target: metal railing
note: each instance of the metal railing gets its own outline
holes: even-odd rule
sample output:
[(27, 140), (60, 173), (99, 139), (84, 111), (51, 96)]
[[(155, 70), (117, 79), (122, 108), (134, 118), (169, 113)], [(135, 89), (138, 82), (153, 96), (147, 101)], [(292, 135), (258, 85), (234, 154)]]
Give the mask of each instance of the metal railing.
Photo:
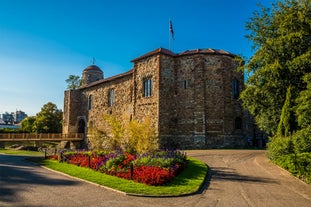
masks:
[(82, 133), (72, 133), (68, 134), (54, 133), (0, 133), (0, 141), (82, 141), (84, 138), (84, 134)]

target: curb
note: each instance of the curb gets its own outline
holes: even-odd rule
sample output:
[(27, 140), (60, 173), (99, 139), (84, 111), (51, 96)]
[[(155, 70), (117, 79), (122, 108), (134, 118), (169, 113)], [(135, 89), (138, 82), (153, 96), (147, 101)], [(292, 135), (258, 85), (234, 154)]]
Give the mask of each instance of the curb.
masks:
[(199, 187), (196, 191), (182, 194), (176, 195), (152, 195), (138, 194), (128, 193), (122, 192), (126, 195), (131, 196), (142, 197), (159, 198), (164, 198), (183, 197), (198, 194), (203, 193), (206, 189), (204, 188), (205, 186), (208, 187), (210, 182), (211, 176), (211, 171), (209, 166), (205, 163), (205, 164), (207, 167), (207, 172), (203, 181)]
[(205, 164), (207, 167), (207, 172), (203, 181), (199, 187), (198, 189), (193, 192), (175, 195), (150, 195), (142, 194), (128, 193), (118, 190), (102, 185), (86, 180), (76, 177), (72, 176), (62, 172), (55, 170), (49, 168), (33, 162), (29, 160), (25, 159), (24, 160), (31, 163), (36, 166), (38, 166), (42, 168), (50, 171), (56, 173), (60, 174), (73, 179), (77, 180), (94, 185), (95, 186), (99, 187), (115, 192), (119, 193), (123, 195), (137, 197), (141, 197), (160, 198), (164, 198), (183, 197), (192, 195), (204, 192), (205, 190), (204, 186), (208, 187), (211, 177), (211, 171), (209, 167), (205, 162)]
[(117, 190), (112, 188), (110, 188), (106, 186), (101, 185), (90, 181), (86, 180), (76, 177), (69, 175), (65, 173), (61, 172), (48, 168), (44, 166), (39, 165), (40, 167), (53, 172), (56, 173), (60, 174), (73, 179), (85, 182), (93, 185), (99, 187), (112, 191), (125, 195), (126, 195), (126, 193), (122, 191)]

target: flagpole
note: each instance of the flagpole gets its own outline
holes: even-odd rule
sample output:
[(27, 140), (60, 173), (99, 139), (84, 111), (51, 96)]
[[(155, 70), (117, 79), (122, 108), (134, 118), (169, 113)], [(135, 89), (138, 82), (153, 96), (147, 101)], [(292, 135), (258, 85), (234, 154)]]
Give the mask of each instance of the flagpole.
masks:
[(169, 17), (169, 28), (168, 32), (169, 38), (169, 49), (171, 52), (171, 29), (170, 31), (171, 24), (171, 20)]
[(169, 50), (172, 50), (172, 44), (173, 40), (175, 40), (174, 36), (174, 32), (173, 25), (171, 19), (169, 19)]

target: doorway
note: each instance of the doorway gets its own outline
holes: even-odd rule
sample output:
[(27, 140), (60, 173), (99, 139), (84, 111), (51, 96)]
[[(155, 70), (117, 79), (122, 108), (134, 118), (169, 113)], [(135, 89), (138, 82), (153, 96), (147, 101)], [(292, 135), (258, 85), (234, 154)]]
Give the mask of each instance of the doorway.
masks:
[(85, 134), (85, 128), (86, 124), (84, 120), (85, 119), (80, 119), (78, 123), (78, 133), (82, 133)]

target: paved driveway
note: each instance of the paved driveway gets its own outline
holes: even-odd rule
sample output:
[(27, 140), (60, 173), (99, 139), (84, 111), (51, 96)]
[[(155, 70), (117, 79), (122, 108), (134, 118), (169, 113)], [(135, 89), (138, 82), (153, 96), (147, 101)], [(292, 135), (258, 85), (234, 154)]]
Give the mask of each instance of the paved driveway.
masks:
[(237, 206), (239, 207), (246, 206), (303, 207), (311, 207), (311, 186), (306, 184), (291, 176), (285, 171), (270, 163), (265, 156), (265, 151), (237, 150), (196, 150), (194, 151), (188, 151), (188, 155), (199, 159), (207, 163), (211, 168), (211, 178), (204, 191), (198, 194), (190, 196), (171, 198), (152, 198), (128, 196), (68, 177), (31, 164), (23, 161), (24, 157), (0, 155), (0, 206), (29, 207), (50, 207), (62, 206), (66, 207), (77, 206), (127, 206), (125, 207), (137, 206), (141, 207), (148, 206), (177, 206), (181, 207), (188, 206)]

